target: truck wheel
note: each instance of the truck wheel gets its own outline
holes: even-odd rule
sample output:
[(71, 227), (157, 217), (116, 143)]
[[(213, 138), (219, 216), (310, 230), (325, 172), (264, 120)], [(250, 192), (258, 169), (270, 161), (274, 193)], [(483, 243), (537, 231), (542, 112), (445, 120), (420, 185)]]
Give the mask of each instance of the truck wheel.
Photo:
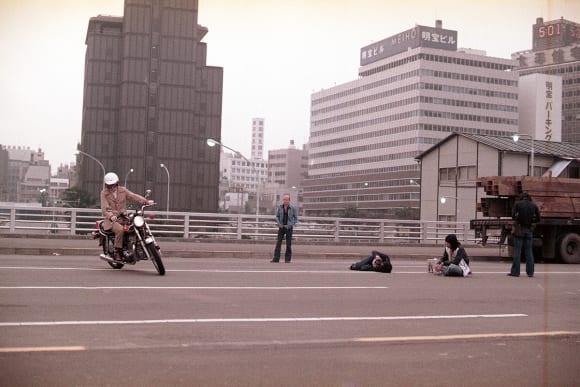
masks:
[(562, 239), (560, 245), (560, 255), (562, 259), (565, 263), (574, 264), (580, 263), (580, 235), (573, 233), (567, 233)]

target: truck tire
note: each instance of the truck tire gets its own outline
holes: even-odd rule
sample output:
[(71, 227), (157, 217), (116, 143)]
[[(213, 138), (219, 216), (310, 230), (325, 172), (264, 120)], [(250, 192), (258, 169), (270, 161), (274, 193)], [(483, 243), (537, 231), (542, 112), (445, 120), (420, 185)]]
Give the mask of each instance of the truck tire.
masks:
[(580, 263), (580, 235), (573, 233), (567, 233), (561, 240), (559, 248), (562, 261), (569, 264), (576, 264)]

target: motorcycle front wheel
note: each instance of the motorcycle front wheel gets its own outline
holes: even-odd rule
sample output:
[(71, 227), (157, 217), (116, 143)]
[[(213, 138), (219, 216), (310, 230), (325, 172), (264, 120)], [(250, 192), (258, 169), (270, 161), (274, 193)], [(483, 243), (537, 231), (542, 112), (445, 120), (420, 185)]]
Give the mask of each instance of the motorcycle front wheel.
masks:
[(159, 251), (153, 244), (149, 244), (147, 247), (149, 253), (151, 257), (151, 259), (159, 275), (165, 275), (165, 270)]
[(108, 261), (106, 262), (114, 269), (120, 269), (124, 267), (124, 264), (116, 262), (112, 262)]

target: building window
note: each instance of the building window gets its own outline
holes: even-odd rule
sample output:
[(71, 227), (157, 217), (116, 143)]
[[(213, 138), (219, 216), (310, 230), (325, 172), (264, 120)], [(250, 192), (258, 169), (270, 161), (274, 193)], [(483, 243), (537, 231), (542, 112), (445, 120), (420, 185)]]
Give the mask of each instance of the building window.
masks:
[(456, 179), (457, 173), (457, 169), (454, 167), (450, 168), (440, 168), (439, 173), (439, 180), (442, 181), (455, 181)]
[(477, 178), (477, 174), (476, 167), (474, 166), (462, 166), (458, 168), (458, 177), (457, 175), (458, 180), (462, 180), (465, 181), (467, 180), (472, 181), (476, 179)]

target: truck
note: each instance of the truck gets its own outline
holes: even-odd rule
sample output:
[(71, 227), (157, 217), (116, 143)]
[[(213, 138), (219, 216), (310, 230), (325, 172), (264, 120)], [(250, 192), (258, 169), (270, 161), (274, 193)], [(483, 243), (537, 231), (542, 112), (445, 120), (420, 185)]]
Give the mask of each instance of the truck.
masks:
[(527, 192), (540, 210), (541, 220), (535, 224), (533, 232), (534, 259), (539, 260), (559, 260), (567, 263), (580, 264), (580, 179), (553, 177), (507, 176), (489, 176), (478, 178), (475, 186), (483, 188), (486, 196), (481, 197), (476, 205), (477, 211), (482, 213), (483, 218), (470, 220), (470, 227), (483, 245), (493, 242), (503, 245), (513, 246), (512, 229), (514, 222), (512, 218), (512, 208), (523, 192)]

